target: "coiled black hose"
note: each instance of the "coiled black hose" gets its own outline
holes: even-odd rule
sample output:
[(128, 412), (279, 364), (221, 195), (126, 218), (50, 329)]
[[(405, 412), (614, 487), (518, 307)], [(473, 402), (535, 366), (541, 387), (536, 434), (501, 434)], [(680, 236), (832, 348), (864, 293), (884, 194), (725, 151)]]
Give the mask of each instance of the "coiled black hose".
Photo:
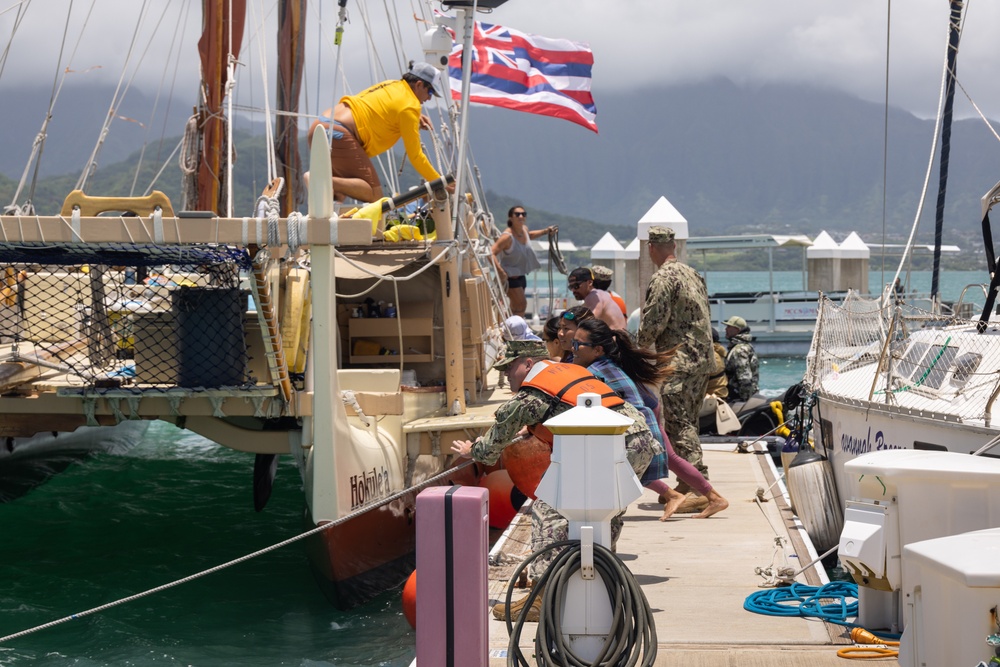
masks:
[[(563, 607), (570, 579), (581, 569), (581, 545), (579, 541), (570, 540), (558, 542), (532, 553), (514, 572), (506, 596), (506, 608), (510, 609), (515, 586), (521, 574), (533, 561), (554, 550), (562, 549), (550, 566), (535, 583), (517, 618), (513, 620), (508, 616), (506, 623), (510, 638), (507, 656), (507, 667), (518, 667), (536, 664), (543, 667), (653, 667), (657, 652), (657, 637), (649, 604), (637, 581), (615, 554), (602, 545), (594, 544), (594, 566), (612, 604), (612, 626), (599, 654), (592, 663), (576, 655), (565, 641), (561, 628)], [(540, 595), (542, 600), (534, 647), (535, 663), (529, 663), (520, 647), (520, 634), (531, 606)]]

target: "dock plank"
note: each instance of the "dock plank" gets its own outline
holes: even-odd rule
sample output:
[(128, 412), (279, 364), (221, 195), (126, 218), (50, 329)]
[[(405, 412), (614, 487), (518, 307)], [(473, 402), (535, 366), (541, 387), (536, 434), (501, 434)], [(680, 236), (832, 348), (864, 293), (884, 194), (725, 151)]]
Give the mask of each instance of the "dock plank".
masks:
[[(764, 580), (754, 570), (785, 561), (797, 570), (812, 559), (808, 548), (797, 532), (793, 515), (784, 502), (772, 500), (761, 504), (754, 501), (758, 488), (767, 488), (774, 480), (763, 454), (739, 454), (726, 446), (706, 446), (705, 458), (713, 484), (731, 503), (727, 510), (706, 520), (693, 519), (691, 515), (677, 515), (668, 522), (658, 522), (661, 507), (650, 490), (627, 510), (624, 529), (616, 550), (640, 583), (654, 613), (658, 644), (657, 666), (703, 667), (810, 665), (844, 665), (835, 649), (850, 643), (844, 627), (819, 621), (758, 615), (742, 609), (745, 598), (759, 589)], [(490, 618), (490, 666), (504, 666), (508, 641), (505, 624)], [(507, 589), (504, 578), (491, 576), (490, 600), (501, 600)], [(521, 638), (522, 648), (531, 647), (536, 626), (529, 624)], [(814, 586), (821, 581), (809, 570), (796, 579)], [(521, 540), (512, 540), (505, 557), (524, 557), (514, 552)], [(776, 553), (775, 535), (782, 537), (782, 549)], [(899, 664), (890, 660), (879, 660), (880, 664)], [(525, 593), (517, 590), (515, 600)]]

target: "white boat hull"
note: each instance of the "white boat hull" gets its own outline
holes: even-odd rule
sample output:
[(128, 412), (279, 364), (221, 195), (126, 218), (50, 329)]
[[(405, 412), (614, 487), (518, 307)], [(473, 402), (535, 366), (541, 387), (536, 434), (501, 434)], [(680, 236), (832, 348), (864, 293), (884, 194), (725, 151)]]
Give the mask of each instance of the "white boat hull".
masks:
[(819, 441), (817, 449), (824, 452), (831, 462), (842, 509), (849, 498), (848, 490), (853, 487), (853, 479), (845, 470), (845, 464), (863, 454), (871, 452), (898, 449), (914, 449), (946, 451), (969, 454), (985, 444), (996, 433), (989, 429), (967, 425), (960, 427), (953, 421), (944, 421), (929, 415), (916, 415), (888, 409), (884, 406), (874, 406), (838, 400), (820, 393), (821, 406), (819, 427), (816, 431)]

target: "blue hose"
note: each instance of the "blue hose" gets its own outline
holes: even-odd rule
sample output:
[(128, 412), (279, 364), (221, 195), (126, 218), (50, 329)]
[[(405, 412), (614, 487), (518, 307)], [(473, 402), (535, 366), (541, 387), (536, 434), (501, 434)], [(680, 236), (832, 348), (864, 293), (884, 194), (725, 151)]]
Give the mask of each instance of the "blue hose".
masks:
[[(789, 586), (758, 591), (748, 596), (744, 603), (744, 610), (764, 615), (791, 617), (818, 618), (825, 621), (846, 625), (854, 625), (847, 621), (847, 617), (856, 617), (858, 609), (857, 594), (857, 584), (850, 582), (832, 582), (820, 587), (794, 583)], [(825, 604), (820, 602), (821, 598), (835, 601)], [(848, 602), (848, 598), (852, 598), (853, 602)]]
[[(744, 603), (744, 609), (753, 613), (772, 616), (814, 618), (849, 627), (857, 627), (856, 623), (848, 621), (849, 617), (856, 617), (858, 612), (858, 586), (852, 582), (834, 581), (819, 587), (796, 583), (789, 586), (757, 591), (748, 596)], [(898, 637), (889, 633), (873, 633), (883, 638)]]

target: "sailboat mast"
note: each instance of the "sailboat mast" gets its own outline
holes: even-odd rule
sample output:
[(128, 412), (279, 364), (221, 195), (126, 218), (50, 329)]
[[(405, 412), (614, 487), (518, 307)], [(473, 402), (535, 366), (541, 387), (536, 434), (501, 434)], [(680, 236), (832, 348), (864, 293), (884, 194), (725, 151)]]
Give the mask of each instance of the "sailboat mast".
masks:
[(299, 100), (301, 89), (304, 55), (307, 0), (281, 0), (279, 7), (277, 92), (277, 107), (275, 152), (277, 160), (277, 174), (284, 178), (285, 186), (280, 198), (280, 212), (283, 217), (298, 208), (301, 185), (301, 159), (299, 151), (298, 118)]
[(197, 116), (198, 131), (200, 135), (197, 176), (197, 209), (214, 211), (218, 213), (225, 209), (223, 183), (225, 167), (223, 147), (228, 128), (222, 110), (229, 70), (229, 53), (234, 58), (238, 57), (243, 34), (246, 13), (245, 0), (203, 0), (203, 32), (198, 44), (201, 60), (202, 90)]
[[(458, 153), (456, 161), (456, 195), (462, 193), (466, 185), (466, 178), (465, 159), (468, 141), (467, 131), (468, 125), (470, 87), (471, 78), (473, 47), (475, 1), (470, 7), (459, 8), (458, 13), (463, 30), (462, 41), (463, 46), (462, 57), (462, 82), (460, 106), (460, 124)], [(457, 223), (462, 210), (461, 196), (459, 196), (453, 213), (456, 230), (458, 227)]]
[(957, 75), (957, 54), (960, 40), (961, 16), (964, 4), (963, 0), (950, 0), (949, 33), (949, 46), (947, 54), (946, 95), (942, 118), (941, 149), (939, 165), (939, 187), (936, 206), (934, 246), (931, 291), (932, 303), (936, 306), (939, 300), (939, 280), (944, 212), (950, 159), (950, 143), (956, 75)]

